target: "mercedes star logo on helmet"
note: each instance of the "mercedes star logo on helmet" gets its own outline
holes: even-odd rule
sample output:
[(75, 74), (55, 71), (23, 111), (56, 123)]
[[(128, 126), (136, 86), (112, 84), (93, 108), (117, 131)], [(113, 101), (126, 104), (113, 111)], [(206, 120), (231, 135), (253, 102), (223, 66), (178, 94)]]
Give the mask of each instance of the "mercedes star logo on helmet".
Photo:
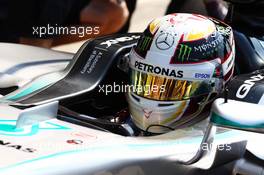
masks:
[(174, 36), (172, 34), (168, 33), (161, 33), (157, 38), (155, 42), (156, 45), (158, 49), (162, 50), (166, 50), (172, 47), (174, 43)]

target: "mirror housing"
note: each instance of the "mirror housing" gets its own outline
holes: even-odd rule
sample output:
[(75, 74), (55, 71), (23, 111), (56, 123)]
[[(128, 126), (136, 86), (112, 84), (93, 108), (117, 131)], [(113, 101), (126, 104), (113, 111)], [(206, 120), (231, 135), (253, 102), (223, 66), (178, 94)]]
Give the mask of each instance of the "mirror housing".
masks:
[(228, 100), (226, 103), (224, 98), (219, 98), (214, 101), (211, 111), (211, 116), (210, 120), (213, 125), (229, 128), (241, 130), (251, 131), (255, 132), (264, 133), (264, 106), (256, 104), (239, 101), (233, 100)]

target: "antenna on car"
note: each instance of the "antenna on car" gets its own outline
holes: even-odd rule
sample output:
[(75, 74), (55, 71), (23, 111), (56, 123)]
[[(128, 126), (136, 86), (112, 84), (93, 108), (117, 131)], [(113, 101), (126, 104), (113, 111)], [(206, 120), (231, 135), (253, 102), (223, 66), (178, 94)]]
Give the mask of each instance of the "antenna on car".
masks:
[(225, 88), (224, 91), (224, 103), (228, 103), (228, 96), (229, 92), (228, 88)]

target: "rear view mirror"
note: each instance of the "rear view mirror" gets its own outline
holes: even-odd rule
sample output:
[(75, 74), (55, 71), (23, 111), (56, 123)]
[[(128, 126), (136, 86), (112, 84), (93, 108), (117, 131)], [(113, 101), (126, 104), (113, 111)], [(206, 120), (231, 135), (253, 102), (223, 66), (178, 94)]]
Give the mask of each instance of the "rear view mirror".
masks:
[(218, 98), (220, 99), (215, 100), (212, 106), (211, 113), (211, 121), (213, 125), (224, 127), (241, 130), (251, 131), (255, 132), (264, 133), (264, 106), (256, 104), (239, 101), (233, 100), (224, 101), (226, 100), (222, 98)]

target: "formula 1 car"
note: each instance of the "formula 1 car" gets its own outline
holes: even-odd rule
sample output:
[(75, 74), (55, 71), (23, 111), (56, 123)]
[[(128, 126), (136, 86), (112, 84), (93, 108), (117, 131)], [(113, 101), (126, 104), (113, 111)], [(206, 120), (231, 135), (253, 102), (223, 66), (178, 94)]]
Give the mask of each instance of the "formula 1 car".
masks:
[[(36, 63), (42, 63), (49, 68), (36, 75), (30, 76), (30, 80), (18, 79), (2, 87), (0, 92), (3, 96), (0, 100), (0, 152), (3, 156), (0, 160), (0, 174), (61, 174), (116, 174), (120, 175), (135, 174), (253, 174), (263, 174), (264, 156), (262, 139), (264, 138), (263, 131), (264, 125), (263, 116), (263, 83), (264, 71), (260, 70), (251, 74), (240, 75), (234, 78), (230, 83), (222, 98), (217, 99), (213, 104), (210, 118), (190, 127), (182, 128), (168, 133), (154, 136), (139, 135), (129, 120), (129, 115), (125, 109), (127, 105), (124, 93), (110, 93), (105, 96), (107, 84), (123, 84), (127, 83), (128, 54), (131, 48), (135, 45), (140, 34), (135, 33), (109, 36), (87, 41), (72, 58), (71, 54), (61, 53), (30, 47), (26, 54), (32, 55), (43, 54), (40, 58), (44, 60), (56, 57), (58, 62), (40, 61)], [(16, 74), (27, 67), (33, 68), (32, 64), (27, 64), (25, 59), (17, 66), (11, 65), (0, 72), (9, 75), (12, 67), (17, 70), (12, 75), (16, 78)], [(27, 47), (19, 45), (13, 46), (9, 47)]]

